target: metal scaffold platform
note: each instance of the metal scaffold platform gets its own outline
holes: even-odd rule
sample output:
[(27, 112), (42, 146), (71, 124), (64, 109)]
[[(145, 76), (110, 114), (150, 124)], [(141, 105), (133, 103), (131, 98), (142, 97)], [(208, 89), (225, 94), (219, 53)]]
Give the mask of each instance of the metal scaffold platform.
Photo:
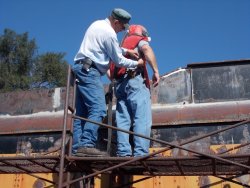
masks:
[[(64, 172), (91, 172), (95, 171), (96, 174), (103, 173), (121, 173), (129, 175), (142, 175), (165, 176), (179, 176), (212, 175), (233, 175), (248, 174), (249, 172), (250, 154), (246, 155), (228, 155), (220, 156), (221, 159), (229, 161), (228, 162), (216, 160), (212, 157), (208, 158), (202, 156), (198, 157), (181, 157), (177, 158), (169, 157), (155, 157), (144, 159), (124, 157), (125, 158), (117, 157), (65, 157), (64, 165)], [(0, 171), (2, 174), (33, 173), (59, 173), (60, 167), (60, 156), (31, 157), (20, 156), (18, 157), (0, 157)]]

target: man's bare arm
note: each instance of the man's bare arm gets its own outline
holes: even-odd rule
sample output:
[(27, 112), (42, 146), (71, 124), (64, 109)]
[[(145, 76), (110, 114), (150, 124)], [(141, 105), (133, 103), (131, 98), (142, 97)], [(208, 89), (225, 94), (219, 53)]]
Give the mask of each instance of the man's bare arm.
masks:
[(152, 76), (153, 86), (156, 87), (159, 83), (160, 79), (158, 67), (156, 60), (156, 58), (152, 48), (148, 45), (143, 45), (141, 48), (141, 50), (143, 53), (146, 59), (146, 60), (149, 64), (153, 71), (153, 78)]

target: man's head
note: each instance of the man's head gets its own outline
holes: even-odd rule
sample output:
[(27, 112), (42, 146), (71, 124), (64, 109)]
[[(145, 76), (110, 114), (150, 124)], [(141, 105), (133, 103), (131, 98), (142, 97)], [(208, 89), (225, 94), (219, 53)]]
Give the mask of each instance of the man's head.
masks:
[(151, 37), (150, 37), (148, 32), (146, 28), (144, 26), (140, 25), (131, 25), (128, 30), (128, 34), (131, 35), (135, 35), (143, 37), (145, 37), (143, 38), (149, 42), (151, 41)]
[(116, 33), (117, 33), (128, 28), (129, 26), (129, 22), (131, 18), (131, 16), (128, 12), (123, 9), (119, 8), (114, 8), (112, 12), (110, 17), (109, 17), (111, 21), (112, 26), (114, 29)]

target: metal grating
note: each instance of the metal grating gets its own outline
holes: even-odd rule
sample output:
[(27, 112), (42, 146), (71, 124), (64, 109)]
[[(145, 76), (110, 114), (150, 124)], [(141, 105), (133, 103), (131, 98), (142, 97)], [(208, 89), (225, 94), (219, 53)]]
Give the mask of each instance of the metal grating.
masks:
[(0, 173), (2, 174), (6, 173), (4, 174), (29, 173), (45, 173), (58, 172), (59, 170), (59, 157), (55, 156), (51, 157), (22, 157), (18, 156), (16, 157), (0, 157)]
[[(125, 172), (132, 175), (147, 175), (151, 172), (155, 175), (170, 175), (179, 176), (183, 175), (187, 176), (202, 175), (236, 175), (250, 172), (246, 168), (212, 159), (208, 159), (203, 157), (176, 158), (168, 157), (155, 157), (144, 160), (144, 165), (139, 161), (134, 162), (120, 167), (113, 170), (116, 172), (120, 171)], [(0, 174), (33, 173), (54, 173), (59, 171), (59, 167), (60, 159), (58, 156), (49, 156), (45, 157), (0, 157)], [(100, 170), (131, 160), (131, 158), (105, 157), (106, 158), (92, 157), (84, 158), (74, 157), (70, 157), (65, 160), (66, 171), (74, 172), (81, 171), (91, 171), (91, 169)], [(223, 157), (223, 158), (249, 166), (249, 161), (250, 155), (238, 155), (232, 156), (228, 155)], [(108, 171), (104, 173), (109, 173)], [(150, 169), (150, 172), (147, 170)]]
[[(124, 172), (131, 175), (150, 175), (151, 172), (155, 175), (179, 176), (186, 175), (184, 176), (207, 175), (236, 175), (250, 172), (249, 169), (233, 164), (228, 163), (202, 157), (177, 158), (165, 157), (154, 157), (143, 161), (145, 165), (143, 165), (138, 161), (137, 161), (118, 168), (113, 170), (116, 172)], [(114, 166), (132, 159), (126, 158), (109, 157), (105, 158), (82, 158), (72, 157), (71, 160), (73, 159), (72, 163), (68, 166), (67, 170), (75, 172), (81, 170), (89, 171), (90, 169), (94, 169), (99, 171), (109, 167)], [(227, 159), (242, 164), (249, 166), (249, 161), (250, 155), (238, 155), (232, 156), (228, 155), (221, 158)], [(107, 173), (111, 173), (108, 170)], [(150, 169), (150, 172), (147, 170)]]

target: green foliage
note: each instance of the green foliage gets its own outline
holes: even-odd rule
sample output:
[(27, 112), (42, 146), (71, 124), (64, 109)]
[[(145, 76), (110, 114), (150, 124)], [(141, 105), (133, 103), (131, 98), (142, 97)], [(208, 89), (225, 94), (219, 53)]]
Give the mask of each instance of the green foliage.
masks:
[(28, 38), (28, 32), (21, 35), (16, 34), (14, 31), (5, 28), (3, 36), (0, 36), (0, 89), (4, 91), (10, 91), (18, 89), (29, 89), (31, 78), (30, 80), (29, 75), (33, 62), (33, 58), (35, 54), (37, 48), (34, 39), (29, 41)]
[(0, 38), (0, 92), (31, 89), (38, 87), (56, 87), (65, 86), (66, 82), (66, 77), (67, 63), (64, 59), (65, 53), (47, 53), (40, 55), (37, 54), (37, 47), (36, 43), (34, 39), (29, 40), (28, 33), (18, 34), (13, 31), (9, 29), (5, 29), (3, 34)]
[(33, 78), (33, 82), (36, 83), (36, 87), (44, 87), (48, 88), (49, 87), (53, 87), (57, 86), (58, 87), (65, 86), (67, 76), (67, 62), (63, 59), (65, 55), (64, 53), (49, 53), (48, 51), (48, 53), (38, 56), (37, 60), (36, 60)]

